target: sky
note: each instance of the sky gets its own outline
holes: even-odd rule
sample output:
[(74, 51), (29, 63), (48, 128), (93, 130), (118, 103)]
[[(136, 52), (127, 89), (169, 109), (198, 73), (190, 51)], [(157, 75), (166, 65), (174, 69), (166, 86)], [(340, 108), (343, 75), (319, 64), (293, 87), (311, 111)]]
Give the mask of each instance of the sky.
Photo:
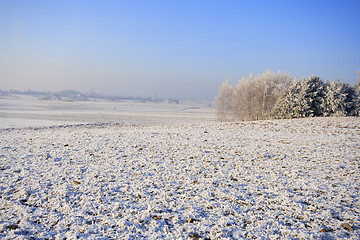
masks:
[(127, 1), (117, 0), (64, 0), (60, 1), (46, 0), (0, 0), (0, 90), (34, 90), (43, 91), (78, 90), (86, 93), (92, 91), (108, 95), (192, 99), (213, 99), (217, 94), (222, 82), (227, 79), (235, 84), (243, 77), (253, 74), (263, 73), (267, 70), (287, 72), (299, 79), (315, 74), (319, 76), (325, 81), (333, 81), (337, 79), (354, 85), (360, 66), (360, 0), (311, 0), (293, 1), (227, 0), (221, 1), (201, 0), (131, 0)]

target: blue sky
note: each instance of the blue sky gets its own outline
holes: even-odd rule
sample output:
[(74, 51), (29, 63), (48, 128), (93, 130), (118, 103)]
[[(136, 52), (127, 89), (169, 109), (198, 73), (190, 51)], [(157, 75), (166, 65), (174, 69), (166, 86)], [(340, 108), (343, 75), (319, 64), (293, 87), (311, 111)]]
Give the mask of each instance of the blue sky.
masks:
[(315, 74), (326, 80), (332, 81), (337, 79), (354, 84), (360, 67), (360, 0), (265, 1), (198, 1), (194, 0), (170, 1), (89, 1), (66, 1), (36, 0), (30, 1), (0, 0), (0, 88), (4, 90), (14, 89), (25, 90), (58, 90), (69, 89), (100, 92), (105, 94), (127, 96), (151, 96), (198, 99), (212, 99), (217, 95), (219, 86), (226, 78), (235, 84), (241, 77), (264, 72), (269, 69), (274, 72), (283, 71), (294, 75), (299, 79)]

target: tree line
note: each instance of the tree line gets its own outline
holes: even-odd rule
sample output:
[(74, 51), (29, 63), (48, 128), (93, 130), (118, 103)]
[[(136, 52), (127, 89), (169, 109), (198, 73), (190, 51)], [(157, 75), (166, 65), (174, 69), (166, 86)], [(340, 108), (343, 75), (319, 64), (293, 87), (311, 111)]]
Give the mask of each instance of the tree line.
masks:
[(360, 116), (360, 72), (358, 78), (358, 83), (352, 86), (339, 80), (331, 82), (324, 82), (319, 76), (313, 75), (300, 81), (293, 76), (286, 73), (267, 71), (256, 76), (252, 74), (247, 77), (242, 78), (237, 85), (233, 85), (227, 80), (223, 82), (215, 101), (217, 117), (222, 121), (228, 121), (237, 120), (241, 121), (271, 119), (286, 118), (320, 117), (337, 116)]

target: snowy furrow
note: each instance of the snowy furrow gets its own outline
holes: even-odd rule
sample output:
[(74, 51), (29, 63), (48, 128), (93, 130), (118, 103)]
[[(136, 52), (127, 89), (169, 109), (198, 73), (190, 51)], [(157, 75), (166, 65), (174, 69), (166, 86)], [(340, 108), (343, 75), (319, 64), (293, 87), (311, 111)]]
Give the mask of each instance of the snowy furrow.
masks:
[(360, 239), (360, 205), (359, 201), (360, 171), (360, 118), (315, 118), (311, 119), (281, 120), (234, 123), (220, 123), (208, 122), (192, 124), (174, 123), (103, 124), (0, 130), (0, 238), (6, 239), (39, 238), (61, 239), (68, 238), (107, 239), (228, 239), (251, 238), (282, 239), (337, 238)]

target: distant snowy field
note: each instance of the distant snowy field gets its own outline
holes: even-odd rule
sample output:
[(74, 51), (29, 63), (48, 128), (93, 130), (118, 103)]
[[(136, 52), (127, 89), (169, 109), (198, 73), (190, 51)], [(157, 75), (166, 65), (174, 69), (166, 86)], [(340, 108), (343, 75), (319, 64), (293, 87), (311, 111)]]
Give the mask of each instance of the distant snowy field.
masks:
[(0, 96), (0, 128), (40, 127), (47, 126), (75, 124), (102, 123), (113, 123), (126, 122), (139, 123), (143, 122), (147, 123), (152, 122), (156, 123), (180, 121), (182, 122), (215, 121), (215, 116), (214, 109), (208, 106), (212, 103), (210, 102), (182, 101), (182, 104), (166, 103), (154, 103), (150, 102), (144, 103), (129, 101), (114, 102), (110, 101), (80, 101), (72, 102), (48, 100), (38, 100), (37, 97), (22, 95), (15, 95), (11, 96)]
[(30, 99), (0, 99), (0, 239), (66, 239), (82, 238), (91, 239), (259, 239), (360, 239), (360, 118), (323, 118), (263, 121), (239, 123), (221, 123), (216, 121), (212, 109), (201, 103), (188, 105), (90, 102), (47, 102)]

